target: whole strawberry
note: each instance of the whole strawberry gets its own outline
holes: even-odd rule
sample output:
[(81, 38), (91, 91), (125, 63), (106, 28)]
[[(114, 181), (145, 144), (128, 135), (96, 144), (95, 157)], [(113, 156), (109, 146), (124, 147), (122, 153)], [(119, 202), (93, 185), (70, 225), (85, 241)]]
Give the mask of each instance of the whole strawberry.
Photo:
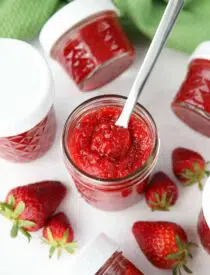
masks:
[(145, 194), (146, 201), (148, 205), (152, 210), (153, 211), (157, 210), (162, 211), (168, 211), (172, 205), (176, 203), (178, 196), (178, 190), (176, 184), (164, 173), (160, 171), (155, 174), (154, 174), (148, 187)]
[(76, 246), (76, 242), (73, 242), (74, 238), (74, 234), (71, 226), (66, 215), (62, 212), (60, 212), (49, 219), (43, 230), (43, 238), (44, 242), (50, 245), (50, 249), (49, 256), (51, 258), (57, 249), (58, 257), (59, 258), (63, 249), (69, 253), (71, 254), (74, 253), (74, 250)]
[(52, 215), (59, 205), (63, 199), (66, 193), (66, 187), (61, 183), (57, 181), (43, 181), (36, 183), (30, 184), (12, 189), (8, 194), (5, 202), (0, 203), (0, 214), (1, 214), (13, 222), (13, 226), (11, 232), (11, 237), (16, 237), (19, 231), (22, 233), (30, 240), (31, 236), (29, 232), (39, 231), (38, 230), (43, 227), (47, 219)]
[(190, 247), (196, 245), (192, 243), (188, 243), (187, 236), (184, 230), (178, 225), (174, 223), (168, 222), (147, 222), (144, 221), (140, 222), (136, 222), (133, 226), (133, 233), (140, 248), (150, 262), (155, 266), (162, 269), (173, 269), (173, 275), (180, 274), (182, 269), (188, 273), (193, 273), (187, 266), (187, 261), (189, 257), (192, 258), (192, 255), (190, 251)]
[(175, 175), (183, 185), (187, 186), (192, 185), (196, 183), (198, 183), (200, 191), (201, 190), (203, 189), (202, 180), (203, 180), (205, 176), (209, 176), (210, 174), (206, 169), (207, 164), (202, 156), (198, 153), (194, 151), (184, 148), (177, 148), (173, 151), (172, 156), (173, 170)]

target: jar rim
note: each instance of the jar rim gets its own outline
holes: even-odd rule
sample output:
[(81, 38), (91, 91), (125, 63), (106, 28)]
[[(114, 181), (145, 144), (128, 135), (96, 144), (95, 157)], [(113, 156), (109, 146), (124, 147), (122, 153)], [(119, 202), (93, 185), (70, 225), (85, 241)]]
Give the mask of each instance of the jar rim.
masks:
[[(69, 123), (70, 120), (75, 113), (90, 103), (108, 98), (113, 99), (121, 99), (126, 101), (127, 97), (119, 95), (107, 94), (109, 95), (105, 95), (97, 96), (93, 98), (87, 100), (82, 103), (73, 110), (68, 117), (64, 126), (64, 128), (62, 136), (62, 147), (65, 159), (71, 164), (78, 173), (87, 179), (90, 180), (92, 185), (99, 185), (103, 184), (103, 186), (113, 184), (113, 187), (116, 183), (119, 186), (120, 183), (124, 184), (126, 180), (127, 181), (131, 182), (130, 181), (141, 175), (145, 175), (143, 180), (148, 176), (147, 172), (152, 170), (156, 164), (160, 146), (160, 141), (158, 137), (158, 133), (156, 124), (154, 120), (150, 114), (145, 107), (144, 108), (141, 104), (137, 103), (135, 109), (136, 110), (137, 106), (150, 120), (151, 124), (154, 128), (156, 137), (154, 140), (155, 140), (153, 148), (150, 156), (145, 164), (135, 171), (127, 176), (119, 178), (101, 179), (93, 176), (87, 173), (78, 167), (72, 159), (66, 147), (66, 139)], [(150, 160), (152, 155), (152, 163)], [(148, 169), (148, 165), (149, 167), (151, 169)]]

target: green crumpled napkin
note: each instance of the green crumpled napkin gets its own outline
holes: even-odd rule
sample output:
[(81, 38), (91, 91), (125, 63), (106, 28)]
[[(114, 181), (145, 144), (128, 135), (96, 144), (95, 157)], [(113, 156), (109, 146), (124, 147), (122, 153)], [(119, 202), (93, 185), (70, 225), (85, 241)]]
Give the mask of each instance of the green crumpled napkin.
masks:
[(71, 1), (65, 0), (21, 0), (0, 0), (0, 37), (7, 37), (16, 38), (24, 40), (31, 40), (35, 38), (38, 34), (40, 30), (43, 25), (47, 20), (59, 7), (62, 3)]
[[(191, 53), (199, 43), (205, 40), (210, 40), (210, 0), (185, 0), (185, 6), (171, 35), (168, 44), (169, 47), (175, 48), (186, 52)], [(161, 17), (167, 4), (168, 0), (113, 0), (122, 12), (123, 19), (125, 23), (125, 26), (131, 27), (132, 24), (138, 28), (143, 34), (150, 38), (152, 38), (159, 23)]]
[[(31, 40), (35, 38), (46, 21), (60, 6), (72, 0), (0, 0), (0, 37), (10, 37), (25, 40)], [(185, 0), (185, 7), (171, 36), (168, 45), (171, 47), (188, 52), (192, 52), (199, 43), (205, 40), (210, 40), (210, 0)], [(136, 28), (148, 37), (152, 38), (165, 8), (168, 0), (113, 0), (120, 9), (122, 13), (122, 21), (129, 32)]]

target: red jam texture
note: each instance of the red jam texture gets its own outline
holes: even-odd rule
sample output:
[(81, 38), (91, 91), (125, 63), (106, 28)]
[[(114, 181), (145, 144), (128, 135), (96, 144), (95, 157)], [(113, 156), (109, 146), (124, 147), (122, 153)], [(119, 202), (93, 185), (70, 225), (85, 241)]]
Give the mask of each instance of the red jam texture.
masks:
[(57, 42), (52, 51), (52, 57), (60, 63), (81, 89), (87, 91), (95, 89), (102, 86), (115, 78), (128, 68), (134, 59), (134, 50), (120, 26), (118, 18), (114, 12), (105, 12), (103, 13), (88, 19), (68, 32)]
[(116, 252), (105, 264), (96, 274), (97, 275), (145, 275), (140, 271), (126, 258), (120, 252)]
[(81, 118), (72, 132), (68, 134), (68, 139), (67, 143), (68, 151), (73, 161), (79, 169), (90, 175), (99, 179), (118, 179), (130, 175), (143, 166), (147, 161), (151, 154), (153, 145), (153, 139), (149, 127), (144, 120), (134, 115), (131, 118), (128, 129), (124, 129), (114, 125), (123, 108), (117, 107), (103, 107), (89, 113)]
[(200, 239), (201, 243), (209, 255), (210, 253), (210, 230), (206, 222), (205, 218), (203, 214), (203, 212), (202, 210), (199, 216), (198, 223), (198, 232)]
[(172, 108), (178, 117), (188, 125), (195, 130), (206, 136), (210, 137), (210, 61), (202, 59), (196, 59), (191, 62), (189, 68), (188, 74), (175, 99), (172, 104)]
[(56, 122), (54, 109), (52, 108), (46, 117), (38, 124), (33, 128), (26, 132), (15, 136), (0, 138), (0, 157), (15, 162), (26, 162), (34, 160), (40, 157), (46, 153), (53, 143), (56, 131)]

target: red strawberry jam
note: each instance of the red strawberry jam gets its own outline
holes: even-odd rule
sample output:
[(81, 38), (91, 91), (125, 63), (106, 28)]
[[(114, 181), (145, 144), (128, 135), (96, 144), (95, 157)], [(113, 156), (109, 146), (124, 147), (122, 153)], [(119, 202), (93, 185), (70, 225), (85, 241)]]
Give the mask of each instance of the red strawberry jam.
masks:
[(116, 252), (105, 264), (96, 274), (97, 275), (143, 275), (143, 273), (136, 268), (128, 259), (124, 257), (122, 253), (118, 252)]
[(123, 108), (117, 107), (103, 107), (89, 113), (82, 118), (80, 120), (74, 130), (68, 137), (67, 144), (68, 151), (75, 164), (83, 171), (94, 177), (101, 179), (116, 179), (125, 177), (133, 173), (144, 165), (151, 154), (153, 140), (148, 125), (142, 120), (133, 115), (131, 118), (128, 129), (124, 129), (114, 125)]
[(198, 232), (200, 239), (201, 243), (209, 255), (210, 253), (210, 229), (207, 224), (207, 223), (203, 214), (203, 212), (202, 210), (199, 216), (198, 225)]
[(48, 54), (60, 64), (75, 82), (81, 90), (88, 91), (98, 88), (111, 81), (123, 72), (130, 66), (134, 59), (134, 49), (120, 25), (117, 10), (110, 0), (103, 0), (97, 1), (93, 0), (89, 0), (87, 6), (85, 0), (75, 0), (67, 5), (56, 13), (46, 24), (43, 28), (40, 37), (41, 44)]
[(172, 104), (172, 108), (178, 117), (189, 126), (193, 129), (197, 131), (206, 136), (210, 137), (210, 42), (205, 42), (200, 45), (194, 54), (189, 65), (188, 72), (186, 78), (174, 100)]
[(202, 209), (199, 216), (197, 228), (201, 243), (204, 248), (207, 252), (209, 255), (210, 253), (210, 198), (210, 177), (209, 177), (206, 182), (203, 192), (202, 205)]
[[(124, 98), (107, 96), (114, 101), (109, 105), (103, 106), (103, 104), (92, 108), (91, 105), (95, 102), (100, 103), (100, 99), (106, 99), (106, 97), (97, 98), (83, 104), (83, 106), (88, 105), (91, 107), (88, 112), (86, 108), (85, 114), (81, 114), (77, 120), (74, 119), (74, 111), (68, 119), (64, 135), (64, 149), (68, 160), (66, 163), (69, 170), (74, 179), (77, 188), (84, 198), (90, 203), (97, 207), (108, 210), (121, 209), (127, 207), (135, 202), (137, 202), (140, 196), (144, 191), (147, 181), (146, 179), (149, 175), (157, 157), (157, 139), (155, 126), (149, 116), (145, 118), (146, 113), (139, 114), (141, 111), (146, 112), (139, 109), (131, 118), (128, 129), (114, 126), (123, 108), (116, 103)], [(83, 176), (76, 175), (79, 171)], [(77, 172), (75, 174), (75, 167)], [(70, 164), (73, 164), (73, 168)]]
[(52, 108), (45, 118), (38, 124), (34, 127), (28, 131), (15, 136), (6, 137), (0, 138), (0, 157), (15, 162), (28, 162), (36, 159), (40, 157), (46, 153), (49, 149), (53, 143), (55, 137), (56, 131), (56, 123), (55, 112), (53, 108)]

